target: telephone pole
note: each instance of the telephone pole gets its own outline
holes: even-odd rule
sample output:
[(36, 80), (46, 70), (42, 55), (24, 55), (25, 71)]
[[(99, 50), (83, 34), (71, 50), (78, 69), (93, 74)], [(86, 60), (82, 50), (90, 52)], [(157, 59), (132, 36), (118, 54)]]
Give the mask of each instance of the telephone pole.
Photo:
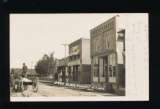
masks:
[(64, 76), (64, 80), (66, 85), (66, 46), (69, 44), (61, 44), (65, 46), (65, 67), (64, 72), (65, 70)]

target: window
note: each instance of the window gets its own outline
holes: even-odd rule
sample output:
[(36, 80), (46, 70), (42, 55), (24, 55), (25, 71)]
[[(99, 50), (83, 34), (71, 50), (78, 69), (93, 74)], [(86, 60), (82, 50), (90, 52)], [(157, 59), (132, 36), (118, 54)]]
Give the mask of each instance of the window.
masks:
[(70, 58), (70, 61), (72, 61), (72, 55)]
[(109, 47), (109, 45), (108, 34), (105, 38), (105, 46), (107, 50)]
[(94, 58), (94, 77), (98, 77), (99, 75), (99, 58)]
[(115, 62), (116, 64), (115, 58), (115, 54), (111, 54), (113, 55), (109, 55), (109, 72), (108, 76), (111, 77), (116, 77), (116, 66)]
[(96, 43), (96, 52), (100, 51), (99, 50), (99, 40), (97, 38)]
[(107, 23), (106, 25), (106, 30), (107, 28)]
[(79, 48), (79, 46), (77, 45), (73, 47), (72, 46), (72, 51), (78, 50)]
[(78, 60), (80, 58), (80, 54), (78, 54), (77, 56)]
[(112, 26), (114, 26), (114, 21), (112, 21)]
[(76, 60), (76, 55), (74, 55), (74, 60)]

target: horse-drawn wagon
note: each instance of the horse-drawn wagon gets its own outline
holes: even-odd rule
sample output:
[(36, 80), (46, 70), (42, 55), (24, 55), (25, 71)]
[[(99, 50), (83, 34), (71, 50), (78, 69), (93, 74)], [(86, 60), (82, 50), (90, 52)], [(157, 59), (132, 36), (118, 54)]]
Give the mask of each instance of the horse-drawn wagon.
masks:
[(39, 81), (37, 77), (33, 77), (30, 79), (20, 77), (19, 79), (15, 80), (14, 90), (18, 91), (27, 90), (29, 85), (31, 85), (34, 92), (37, 92), (39, 87)]

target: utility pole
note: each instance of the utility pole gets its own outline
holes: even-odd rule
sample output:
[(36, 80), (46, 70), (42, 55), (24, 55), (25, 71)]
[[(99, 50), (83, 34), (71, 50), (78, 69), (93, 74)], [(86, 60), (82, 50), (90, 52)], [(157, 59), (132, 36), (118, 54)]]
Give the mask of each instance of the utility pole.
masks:
[(69, 44), (61, 44), (65, 46), (65, 68), (64, 79), (66, 85), (66, 46)]

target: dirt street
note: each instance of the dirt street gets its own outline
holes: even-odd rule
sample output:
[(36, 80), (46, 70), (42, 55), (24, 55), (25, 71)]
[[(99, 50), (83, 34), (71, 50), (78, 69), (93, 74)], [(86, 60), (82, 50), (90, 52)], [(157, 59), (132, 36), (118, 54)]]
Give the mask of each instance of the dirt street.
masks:
[(11, 92), (11, 97), (52, 97), (54, 96), (59, 97), (63, 97), (78, 96), (113, 96), (113, 94), (105, 93), (94, 92), (86, 91), (78, 90), (73, 88), (58, 86), (53, 85), (49, 83), (41, 83), (40, 81), (39, 86), (39, 88), (37, 92), (33, 92), (31, 84), (29, 87), (28, 85), (28, 89), (22, 92)]

